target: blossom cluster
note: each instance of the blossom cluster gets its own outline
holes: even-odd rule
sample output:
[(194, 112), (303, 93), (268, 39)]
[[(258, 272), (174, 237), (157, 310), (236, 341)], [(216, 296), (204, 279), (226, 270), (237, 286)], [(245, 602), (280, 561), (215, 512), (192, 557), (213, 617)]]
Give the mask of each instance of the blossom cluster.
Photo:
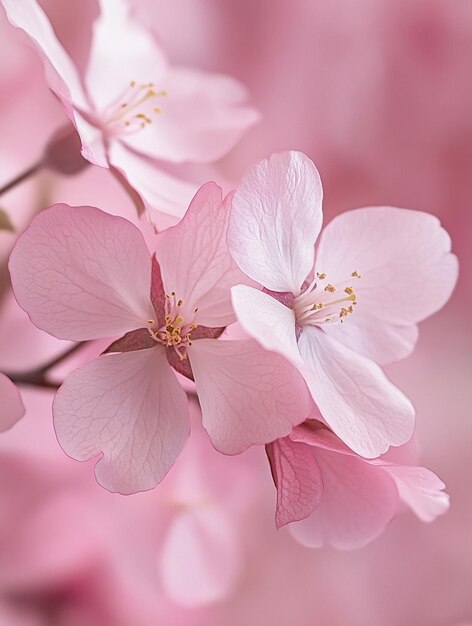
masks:
[[(55, 394), (52, 410), (57, 441), (68, 456), (80, 461), (94, 459), (97, 482), (108, 491), (129, 494), (156, 488), (172, 469), (190, 437), (189, 403), (198, 400), (203, 426), (215, 450), (224, 455), (238, 455), (253, 447), (264, 449), (276, 489), (276, 527), (289, 524), (294, 539), (307, 546), (359, 547), (380, 535), (404, 502), (426, 523), (448, 510), (449, 501), (442, 482), (432, 471), (420, 466), (408, 446), (415, 427), (415, 411), (409, 399), (386, 376), (381, 366), (410, 356), (418, 337), (417, 324), (440, 309), (450, 298), (459, 270), (448, 235), (437, 218), (423, 212), (386, 206), (348, 210), (322, 228), (322, 183), (311, 158), (298, 151), (279, 152), (250, 165), (239, 183), (224, 194), (221, 180), (196, 185), (177, 169), (185, 163), (210, 163), (227, 153), (260, 116), (248, 103), (246, 89), (234, 78), (170, 65), (153, 34), (134, 15), (126, 0), (101, 0), (85, 73), (78, 70), (57, 38), (43, 9), (33, 0), (1, 0), (11, 24), (25, 32), (41, 54), (49, 86), (63, 106), (70, 121), (61, 136), (51, 139), (42, 165), (73, 175), (90, 164), (109, 170), (132, 197), (138, 213), (134, 223), (96, 207), (59, 203), (41, 210), (17, 240), (8, 262), (14, 296), (35, 326), (58, 339), (79, 343), (105, 341), (102, 353), (68, 374)], [(24, 410), (18, 389), (4, 374), (0, 375), (1, 427), (4, 431), (21, 419)], [(164, 215), (167, 228), (159, 227)]]

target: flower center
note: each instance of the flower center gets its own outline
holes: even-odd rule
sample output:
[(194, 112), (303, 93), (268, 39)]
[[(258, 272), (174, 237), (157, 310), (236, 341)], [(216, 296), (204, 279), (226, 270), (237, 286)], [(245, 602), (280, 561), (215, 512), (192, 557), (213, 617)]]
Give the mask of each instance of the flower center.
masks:
[(173, 348), (181, 360), (187, 359), (187, 347), (192, 345), (191, 338), (191, 332), (199, 326), (195, 323), (195, 319), (198, 309), (195, 309), (193, 318), (190, 323), (186, 323), (182, 314), (183, 301), (177, 298), (175, 291), (170, 294), (165, 294), (165, 324), (161, 327), (157, 329), (151, 328), (156, 324), (155, 320), (148, 320), (150, 335), (155, 341), (162, 344), (167, 348)]
[(336, 285), (329, 282), (326, 273), (316, 273), (313, 282), (305, 288), (300, 295), (294, 298), (293, 306), (296, 316), (297, 325), (301, 327), (309, 325), (320, 325), (329, 323), (344, 322), (345, 318), (354, 312), (354, 308), (357, 304), (357, 297), (354, 287), (354, 281), (361, 279), (360, 273), (356, 270), (351, 273), (350, 279)]
[(117, 136), (133, 134), (153, 123), (153, 118), (162, 112), (161, 108), (156, 105), (156, 99), (168, 96), (165, 90), (157, 91), (153, 83), (138, 83), (132, 80), (127, 87), (114, 99), (109, 103), (101, 113), (101, 123), (107, 130), (110, 135)]

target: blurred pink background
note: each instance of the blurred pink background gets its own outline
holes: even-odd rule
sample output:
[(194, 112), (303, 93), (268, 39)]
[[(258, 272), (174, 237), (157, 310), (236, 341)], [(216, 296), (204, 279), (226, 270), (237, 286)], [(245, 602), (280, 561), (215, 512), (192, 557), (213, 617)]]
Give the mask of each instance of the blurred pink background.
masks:
[[(251, 161), (285, 149), (303, 150), (315, 161), (324, 182), (326, 222), (341, 211), (360, 206), (385, 204), (423, 210), (437, 215), (451, 235), (461, 265), (459, 283), (450, 303), (438, 314), (421, 325), (417, 351), (406, 361), (388, 367), (387, 374), (412, 398), (417, 410), (417, 438), (423, 463), (443, 479), (451, 496), (451, 510), (431, 525), (421, 524), (410, 512), (398, 517), (378, 540), (359, 551), (310, 550), (297, 545), (286, 530), (276, 531), (273, 522), (274, 491), (262, 450), (253, 450), (237, 459), (209, 458), (201, 465), (220, 468), (223, 485), (202, 477), (204, 496), (220, 507), (231, 528), (222, 545), (236, 546), (215, 575), (223, 584), (216, 598), (176, 591), (162, 563), (168, 502), (187, 501), (176, 480), (167, 480), (153, 492), (125, 498), (104, 492), (92, 480), (92, 466), (67, 460), (54, 440), (50, 416), (50, 392), (25, 390), (26, 418), (0, 439), (0, 625), (145, 626), (158, 623), (206, 626), (279, 625), (313, 626), (453, 626), (472, 620), (472, 421), (470, 417), (472, 370), (472, 334), (469, 321), (472, 302), (472, 94), (470, 67), (472, 52), (472, 4), (467, 0), (331, 0), (270, 0), (223, 2), (216, 0), (132, 0), (140, 17), (157, 32), (172, 61), (234, 75), (247, 85), (263, 119), (220, 163), (189, 175), (235, 184)], [(22, 34), (12, 29), (0, 10), (1, 86), (0, 111), (0, 185), (38, 159), (51, 132), (65, 122), (64, 113), (46, 87), (41, 62)], [(39, 208), (59, 199), (73, 204), (88, 203), (133, 218), (131, 203), (105, 170), (91, 168), (68, 180), (46, 172), (0, 200), (19, 231)], [(61, 350), (61, 343), (34, 330), (12, 300), (6, 285), (5, 261), (15, 236), (0, 231), (1, 295), (0, 370), (11, 372), (32, 367)], [(93, 0), (43, 0), (59, 36), (78, 64), (85, 64), (91, 23), (98, 10)], [(175, 473), (185, 475), (185, 458)]]

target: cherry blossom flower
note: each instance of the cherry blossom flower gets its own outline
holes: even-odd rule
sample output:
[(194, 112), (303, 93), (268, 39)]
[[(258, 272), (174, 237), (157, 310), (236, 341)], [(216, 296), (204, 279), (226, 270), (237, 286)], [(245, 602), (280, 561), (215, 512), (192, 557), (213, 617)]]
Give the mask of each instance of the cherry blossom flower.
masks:
[(229, 248), (239, 267), (250, 277), (264, 286), (263, 292), (246, 285), (237, 285), (232, 291), (234, 309), (243, 328), (266, 348), (283, 355), (299, 368), (325, 421), (352, 450), (368, 458), (379, 456), (391, 445), (401, 445), (411, 437), (414, 424), (414, 410), (410, 402), (385, 376), (378, 364), (402, 358), (411, 353), (417, 337), (416, 323), (440, 309), (450, 296), (457, 277), (457, 258), (450, 253), (450, 239), (435, 217), (421, 212), (385, 207), (357, 209), (335, 218), (325, 229), (320, 239), (315, 259), (315, 243), (322, 225), (322, 188), (319, 175), (313, 163), (302, 153), (288, 152), (274, 155), (250, 168), (235, 193), (228, 232)]
[(61, 339), (82, 340), (123, 335), (104, 355), (69, 374), (56, 396), (54, 406), (55, 429), (62, 448), (72, 457), (81, 460), (103, 455), (96, 467), (97, 480), (108, 489), (125, 493), (152, 488), (163, 478), (184, 445), (189, 433), (187, 397), (170, 366), (195, 381), (203, 415), (203, 424), (219, 452), (237, 454), (251, 445), (267, 443), (290, 432), (293, 426), (307, 418), (311, 400), (302, 377), (285, 359), (263, 349), (253, 338), (238, 340), (216, 339), (235, 318), (230, 299), (230, 287), (245, 280), (226, 249), (226, 235), (230, 198), (223, 201), (221, 188), (209, 182), (199, 190), (181, 223), (159, 234), (153, 261), (140, 231), (128, 221), (105, 213), (96, 208), (55, 205), (36, 217), (27, 231), (20, 237), (9, 261), (15, 297), (37, 326)]
[(93, 164), (112, 169), (120, 178), (124, 175), (128, 182), (153, 207), (180, 217), (194, 193), (194, 186), (177, 179), (164, 171), (159, 163), (210, 162), (220, 158), (230, 150), (245, 130), (257, 121), (258, 115), (255, 110), (243, 105), (247, 97), (246, 89), (234, 78), (182, 67), (171, 67), (154, 36), (133, 17), (126, 0), (99, 0), (101, 13), (94, 25), (88, 65), (83, 77), (58, 40), (47, 17), (35, 0), (2, 0), (10, 22), (27, 33), (39, 49), (45, 63), (49, 85), (62, 102), (81, 139), (83, 156)]
[(326, 544), (342, 549), (361, 547), (381, 534), (398, 510), (401, 501), (407, 504), (422, 521), (431, 523), (437, 516), (446, 512), (449, 506), (449, 497), (443, 490), (445, 486), (435, 474), (422, 467), (395, 464), (383, 459), (367, 460), (355, 454), (318, 420), (308, 420), (304, 425), (295, 428), (289, 436), (266, 446), (277, 488), (276, 522), (278, 527), (290, 523), (291, 534), (301, 543), (310, 547), (319, 547)]
[[(53, 393), (28, 387), (24, 394), (26, 414), (18, 428), (2, 437), (0, 443), (0, 462), (3, 470), (0, 477), (0, 597), (28, 600), (33, 607), (44, 608), (45, 604), (62, 616), (70, 606), (89, 605), (91, 612), (109, 604), (114, 617), (125, 608), (116, 604), (117, 593), (128, 608), (120, 624), (142, 624), (138, 618), (145, 605), (150, 614), (145, 624), (175, 623), (171, 616), (160, 615), (165, 604), (203, 608), (231, 595), (244, 573), (243, 547), (247, 541), (247, 528), (254, 524), (252, 507), (265, 484), (259, 471), (259, 451), (228, 458), (215, 451), (200, 423), (201, 417), (197, 402), (192, 399), (189, 404), (192, 427), (192, 436), (165, 483), (157, 490), (140, 494), (133, 498), (120, 498), (99, 487), (88, 472), (59, 450), (49, 418)], [(72, 623), (64, 617), (60, 624), (96, 624), (92, 619)], [(139, 529), (130, 542), (130, 529)], [(110, 615), (106, 624), (116, 624)]]
[(24, 407), (18, 390), (14, 383), (6, 376), (0, 372), (0, 432), (7, 430), (13, 426), (17, 421), (23, 417), (24, 413)]

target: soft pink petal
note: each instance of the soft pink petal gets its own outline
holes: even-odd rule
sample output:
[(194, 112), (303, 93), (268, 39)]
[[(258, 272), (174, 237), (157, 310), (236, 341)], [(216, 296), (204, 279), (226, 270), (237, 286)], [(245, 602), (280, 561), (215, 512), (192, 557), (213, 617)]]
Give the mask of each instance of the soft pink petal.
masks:
[(61, 446), (69, 456), (82, 461), (101, 455), (95, 470), (97, 481), (108, 490), (125, 494), (151, 489), (161, 481), (174, 463), (189, 434), (187, 398), (166, 360), (164, 349), (157, 347), (153, 349), (102, 356), (75, 371), (68, 376), (56, 395), (53, 406), (54, 421), (57, 437)]
[[(166, 59), (155, 37), (147, 30), (131, 15), (130, 4), (124, 0), (99, 0), (101, 14), (94, 24), (92, 42), (85, 80), (89, 94), (98, 110), (101, 110), (127, 89), (132, 81), (141, 84), (155, 83), (157, 91), (166, 87), (161, 80), (166, 71)], [(125, 96), (122, 102), (126, 102)]]
[(378, 365), (352, 351), (317, 328), (308, 327), (303, 330), (299, 340), (300, 353), (315, 376), (307, 378), (311, 393), (321, 413), (328, 424), (340, 438), (353, 450), (363, 456), (370, 458), (378, 456), (386, 451), (390, 445), (401, 445), (410, 439), (414, 426), (414, 409), (409, 401), (386, 377)]
[(1, 373), (0, 374), (0, 432), (6, 431), (14, 425), (17, 421), (23, 417), (25, 411), (24, 406), (17, 388), (14, 384), (8, 377)]
[(107, 168), (109, 167), (109, 160), (107, 148), (104, 141), (104, 137), (101, 131), (95, 126), (91, 124), (82, 116), (74, 110), (72, 120), (79, 134), (81, 142), (81, 154), (86, 160), (97, 166)]
[(445, 485), (434, 473), (423, 467), (416, 467), (385, 464), (383, 467), (395, 480), (401, 498), (423, 522), (430, 522), (440, 515), (445, 513), (449, 507), (449, 498), (448, 494), (444, 492)]
[(288, 359), (296, 365), (302, 363), (297, 344), (296, 336), (295, 315), (292, 309), (286, 306), (271, 296), (261, 291), (245, 285), (237, 285), (231, 289), (232, 303), (238, 320), (245, 331), (262, 345), (265, 349), (277, 352)]
[(77, 70), (72, 61), (58, 40), (46, 15), (36, 0), (1, 0), (6, 11), (9, 21), (15, 26), (23, 30), (34, 42), (39, 49), (49, 71), (50, 86), (67, 106), (69, 99), (75, 105), (85, 109), (89, 108)]
[[(359, 272), (362, 279), (355, 279), (355, 289), (357, 296), (357, 307), (387, 323), (408, 325), (418, 322), (441, 308), (449, 298), (457, 278), (458, 267), (457, 258), (450, 253), (451, 243), (449, 236), (436, 217), (422, 212), (386, 207), (375, 207), (349, 211), (335, 218), (325, 229), (321, 236), (316, 261), (316, 271), (326, 272), (331, 284), (349, 280), (353, 271)], [(355, 314), (351, 320), (355, 324)]]
[(292, 522), (301, 520), (309, 516), (321, 502), (323, 491), (323, 484), (320, 470), (311, 447), (305, 444), (292, 441), (288, 436), (269, 444), (266, 448), (268, 457), (270, 461), (271, 469), (277, 491), (276, 521), (277, 529)]
[(111, 164), (121, 172), (149, 206), (151, 220), (156, 221), (153, 214), (155, 211), (174, 216), (179, 218), (183, 216), (197, 190), (197, 185), (176, 178), (159, 169), (158, 163), (141, 155), (136, 154), (118, 141), (112, 141), (109, 148), (109, 159)]
[(416, 324), (404, 325), (392, 324), (356, 308), (355, 313), (348, 318), (344, 324), (326, 324), (322, 329), (328, 334), (363, 356), (372, 360), (379, 364), (384, 364), (403, 359), (410, 355), (414, 348), (418, 337), (418, 328)]
[(167, 293), (174, 291), (183, 302), (183, 316), (190, 321), (194, 316), (194, 310), (198, 308), (196, 323), (212, 327), (221, 327), (235, 321), (229, 289), (234, 285), (248, 280), (235, 264), (229, 253), (226, 241), (226, 235), (230, 202), (230, 198), (223, 200), (221, 188), (215, 182), (208, 182), (201, 187), (192, 201), (183, 219), (175, 226), (167, 229), (158, 235), (156, 247), (156, 255), (161, 267), (163, 282)]
[(240, 566), (239, 548), (235, 524), (216, 506), (204, 502), (190, 505), (177, 516), (171, 525), (162, 548), (159, 566), (165, 591), (174, 602), (187, 607), (196, 607), (224, 599), (232, 589)]
[(151, 272), (151, 258), (141, 233), (135, 226), (123, 218), (112, 216), (92, 207), (73, 207), (63, 204), (57, 204), (39, 214), (19, 239), (11, 256), (9, 264), (14, 292), (19, 303), (37, 326), (59, 338), (78, 340), (91, 339), (116, 335), (144, 326), (155, 315), (150, 300)]
[(316, 457), (323, 480), (323, 495), (321, 503), (307, 519), (290, 525), (290, 531), (296, 540), (309, 547), (317, 547), (328, 545), (341, 549), (360, 548), (380, 535), (397, 511), (399, 496), (393, 479), (379, 467), (374, 466), (357, 457), (324, 450), (316, 449)]
[(294, 428), (290, 434), (290, 438), (295, 442), (303, 443), (309, 446), (324, 449), (342, 454), (355, 455), (355, 453), (346, 446), (336, 435), (317, 419), (310, 419), (302, 424)]
[(123, 142), (134, 150), (155, 158), (173, 162), (212, 162), (224, 156), (237, 142), (245, 131), (259, 119), (259, 113), (244, 104), (247, 99), (247, 91), (238, 81), (228, 76), (192, 69), (173, 67), (156, 87), (166, 90), (168, 96), (151, 101), (150, 106), (158, 105), (162, 112), (156, 115), (152, 108), (147, 112), (154, 121), (141, 131), (123, 137)]
[(298, 293), (313, 266), (314, 256), (314, 244), (322, 226), (322, 186), (318, 172), (311, 160), (302, 153), (293, 151), (276, 154), (250, 167), (237, 189), (233, 200), (228, 235), (228, 243), (232, 254), (241, 269), (249, 276), (269, 289), (276, 291)]
[(305, 420), (310, 410), (310, 398), (303, 380), (296, 370), (283, 358), (262, 348), (253, 340), (227, 341), (208, 339), (201, 339), (194, 342), (188, 351), (203, 415), (203, 424), (216, 448), (226, 454), (238, 454), (252, 445), (268, 443), (288, 434), (293, 426)]

